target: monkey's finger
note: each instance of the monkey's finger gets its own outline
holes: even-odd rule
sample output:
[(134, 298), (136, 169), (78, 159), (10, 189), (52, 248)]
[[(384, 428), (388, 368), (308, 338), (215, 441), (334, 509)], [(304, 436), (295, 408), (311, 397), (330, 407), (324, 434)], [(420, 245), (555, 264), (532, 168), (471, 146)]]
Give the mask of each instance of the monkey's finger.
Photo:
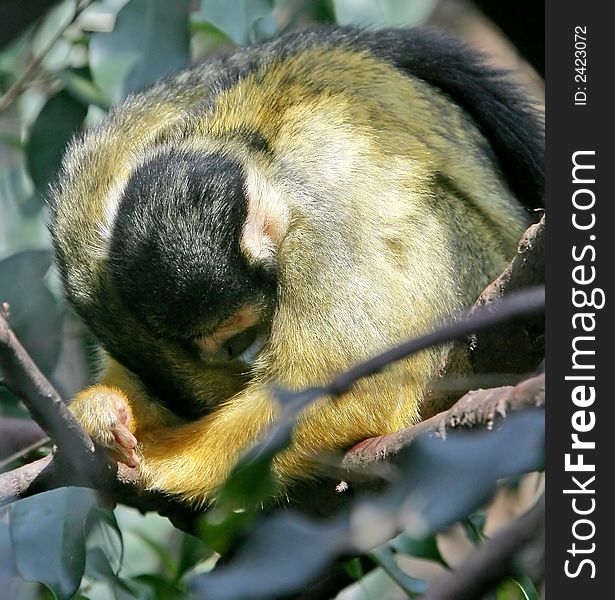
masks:
[(130, 468), (136, 468), (140, 463), (140, 458), (134, 450), (125, 449), (120, 447), (116, 447), (109, 450), (109, 455), (114, 461), (119, 462), (125, 465)]
[(114, 459), (124, 464), (129, 467), (135, 467), (139, 464), (140, 459), (135, 450), (138, 443), (134, 435), (129, 431), (127, 427), (118, 424), (110, 430), (116, 442), (110, 448), (111, 455)]
[(125, 426), (121, 425), (117, 425), (111, 429), (111, 433), (112, 433), (115, 440), (116, 444), (123, 448), (130, 449), (136, 448), (138, 443), (135, 437)]

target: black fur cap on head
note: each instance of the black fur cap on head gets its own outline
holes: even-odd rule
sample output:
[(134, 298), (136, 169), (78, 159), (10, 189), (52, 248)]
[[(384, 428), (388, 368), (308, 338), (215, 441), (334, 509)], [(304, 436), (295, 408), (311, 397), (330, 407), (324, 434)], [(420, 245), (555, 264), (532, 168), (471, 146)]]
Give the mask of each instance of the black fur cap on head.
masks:
[(240, 250), (240, 240), (247, 213), (247, 201), (244, 191), (244, 173), (240, 164), (229, 156), (218, 153), (207, 154), (170, 148), (160, 151), (137, 168), (129, 179), (123, 193), (113, 230), (109, 256), (111, 279), (122, 301), (130, 311), (160, 334), (182, 339), (209, 333), (224, 319), (245, 305), (262, 305), (275, 294), (275, 275), (273, 265), (249, 263)]

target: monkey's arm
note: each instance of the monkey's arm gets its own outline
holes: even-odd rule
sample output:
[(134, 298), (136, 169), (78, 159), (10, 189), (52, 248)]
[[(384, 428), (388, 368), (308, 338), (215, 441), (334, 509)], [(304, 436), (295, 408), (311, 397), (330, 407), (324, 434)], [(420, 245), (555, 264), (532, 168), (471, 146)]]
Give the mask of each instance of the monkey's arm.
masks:
[(141, 481), (144, 487), (178, 495), (190, 502), (201, 502), (210, 498), (213, 491), (222, 483), (240, 454), (253, 443), (274, 417), (274, 404), (265, 392), (252, 389), (234, 399), (211, 414), (196, 421), (185, 423), (147, 395), (137, 379), (117, 362), (109, 360), (106, 370), (99, 383), (80, 392), (71, 403), (71, 410), (95, 442), (108, 449), (112, 458), (131, 467), (139, 466)]
[[(259, 440), (276, 418), (278, 408), (265, 383), (255, 380), (211, 413), (195, 421), (185, 422), (147, 396), (138, 379), (118, 363), (110, 359), (100, 383), (81, 392), (73, 401), (71, 409), (95, 441), (110, 449), (113, 458), (130, 466), (138, 466), (143, 487), (173, 494), (192, 504), (204, 503), (212, 499), (217, 487), (222, 484), (241, 454)], [(383, 378), (376, 376), (356, 390), (335, 401), (323, 399), (307, 409), (298, 422), (291, 447), (276, 458), (273, 468), (281, 483), (311, 474), (315, 457), (320, 453), (347, 447), (362, 439), (382, 433), (396, 431), (419, 416), (401, 407), (400, 398), (404, 396), (404, 405), (417, 407), (416, 389), (411, 386), (400, 389), (387, 385)], [(426, 354), (411, 363), (414, 368), (423, 371), (431, 361)]]

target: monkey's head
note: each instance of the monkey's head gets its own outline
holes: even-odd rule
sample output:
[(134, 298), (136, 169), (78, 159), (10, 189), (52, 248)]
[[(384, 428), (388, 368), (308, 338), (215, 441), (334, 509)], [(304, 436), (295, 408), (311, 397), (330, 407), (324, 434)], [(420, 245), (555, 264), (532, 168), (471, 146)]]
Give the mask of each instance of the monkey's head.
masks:
[(245, 249), (245, 238), (249, 223), (246, 172), (238, 161), (223, 153), (208, 153), (165, 147), (152, 155), (135, 169), (123, 190), (114, 221), (109, 252), (109, 272), (111, 281), (125, 307), (155, 335), (187, 344), (215, 358), (235, 358), (251, 345), (264, 318), (273, 311), (276, 295), (276, 272), (272, 256), (256, 257)]

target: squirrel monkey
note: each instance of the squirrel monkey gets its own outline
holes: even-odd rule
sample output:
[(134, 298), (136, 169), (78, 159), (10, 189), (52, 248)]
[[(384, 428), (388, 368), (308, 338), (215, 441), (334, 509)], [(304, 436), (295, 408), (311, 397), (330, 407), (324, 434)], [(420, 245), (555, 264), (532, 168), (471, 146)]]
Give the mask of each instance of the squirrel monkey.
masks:
[[(327, 382), (336, 373), (404, 339), (424, 333), (471, 303), (511, 258), (530, 217), (527, 208), (541, 204), (543, 183), (543, 124), (512, 84), (457, 42), (423, 31), (334, 28), (299, 32), (244, 49), (168, 77), (116, 107), (102, 123), (72, 141), (52, 193), (52, 232), (58, 265), (69, 300), (100, 341), (106, 360), (100, 382), (76, 395), (71, 408), (95, 441), (109, 448), (116, 460), (138, 467), (143, 484), (196, 504), (209, 502), (239, 456), (267, 430), (279, 411), (267, 390), (272, 383), (294, 389)], [(317, 453), (347, 447), (365, 438), (399, 430), (419, 421), (422, 401), (447, 349), (438, 348), (422, 352), (361, 383), (337, 401), (319, 400), (299, 418), (291, 447), (276, 458), (275, 469), (282, 483), (310, 474)]]

